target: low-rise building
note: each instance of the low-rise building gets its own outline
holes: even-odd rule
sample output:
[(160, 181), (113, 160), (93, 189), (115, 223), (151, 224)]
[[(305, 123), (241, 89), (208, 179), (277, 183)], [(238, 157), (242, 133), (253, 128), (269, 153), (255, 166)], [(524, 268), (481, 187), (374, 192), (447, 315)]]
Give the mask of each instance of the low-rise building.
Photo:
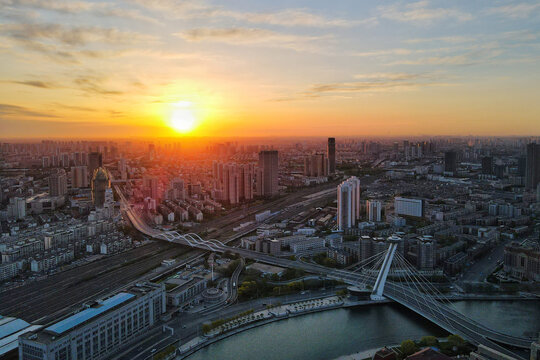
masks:
[(139, 338), (155, 325), (166, 308), (164, 286), (146, 283), (137, 285), (107, 298), (87, 304), (82, 310), (40, 330), (23, 334), (19, 339), (19, 359), (24, 360), (88, 359), (108, 359), (113, 352)]

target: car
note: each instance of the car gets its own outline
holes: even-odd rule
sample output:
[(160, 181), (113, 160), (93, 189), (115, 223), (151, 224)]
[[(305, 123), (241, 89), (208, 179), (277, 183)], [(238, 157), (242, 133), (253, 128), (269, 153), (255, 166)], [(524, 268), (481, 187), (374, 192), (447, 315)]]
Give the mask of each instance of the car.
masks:
[(151, 353), (157, 352), (156, 351), (155, 347), (154, 349), (151, 350)]

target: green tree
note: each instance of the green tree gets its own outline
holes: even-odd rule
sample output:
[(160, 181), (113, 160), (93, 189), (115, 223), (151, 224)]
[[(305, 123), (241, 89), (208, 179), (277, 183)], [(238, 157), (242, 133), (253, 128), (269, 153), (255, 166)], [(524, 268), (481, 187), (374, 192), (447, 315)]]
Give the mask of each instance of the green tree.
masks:
[(405, 357), (410, 355), (416, 352), (418, 349), (414, 341), (410, 340), (404, 340), (401, 344), (400, 349), (401, 351)]
[(437, 346), (438, 344), (438, 339), (434, 336), (425, 336), (420, 339), (420, 345), (423, 346)]
[(447, 338), (448, 342), (453, 346), (459, 347), (460, 346), (464, 345), (465, 342), (463, 338), (458, 335), (454, 334), (453, 335), (449, 335)]

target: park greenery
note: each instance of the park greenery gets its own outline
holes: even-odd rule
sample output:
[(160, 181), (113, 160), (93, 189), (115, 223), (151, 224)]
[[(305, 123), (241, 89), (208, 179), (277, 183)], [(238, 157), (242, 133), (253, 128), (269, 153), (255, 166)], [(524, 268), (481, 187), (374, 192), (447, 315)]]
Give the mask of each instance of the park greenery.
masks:
[(409, 339), (402, 342), (398, 349), (400, 353), (399, 359), (403, 359), (410, 355), (411, 355), (424, 348), (429, 347), (434, 348), (444, 354), (449, 356), (466, 355), (474, 350), (474, 346), (467, 342), (458, 335), (453, 334), (444, 339), (439, 339), (434, 336), (424, 336), (418, 341), (414, 341)]

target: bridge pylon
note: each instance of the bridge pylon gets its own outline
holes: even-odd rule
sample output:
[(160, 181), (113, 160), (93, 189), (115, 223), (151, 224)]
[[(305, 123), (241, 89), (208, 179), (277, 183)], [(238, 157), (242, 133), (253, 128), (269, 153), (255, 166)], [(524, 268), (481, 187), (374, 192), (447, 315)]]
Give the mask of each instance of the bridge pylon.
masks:
[(392, 236), (387, 239), (389, 246), (387, 250), (375, 283), (371, 296), (370, 296), (372, 300), (384, 300), (385, 298), (383, 295), (384, 288), (392, 263), (393, 259), (399, 243), (403, 240), (396, 236)]

